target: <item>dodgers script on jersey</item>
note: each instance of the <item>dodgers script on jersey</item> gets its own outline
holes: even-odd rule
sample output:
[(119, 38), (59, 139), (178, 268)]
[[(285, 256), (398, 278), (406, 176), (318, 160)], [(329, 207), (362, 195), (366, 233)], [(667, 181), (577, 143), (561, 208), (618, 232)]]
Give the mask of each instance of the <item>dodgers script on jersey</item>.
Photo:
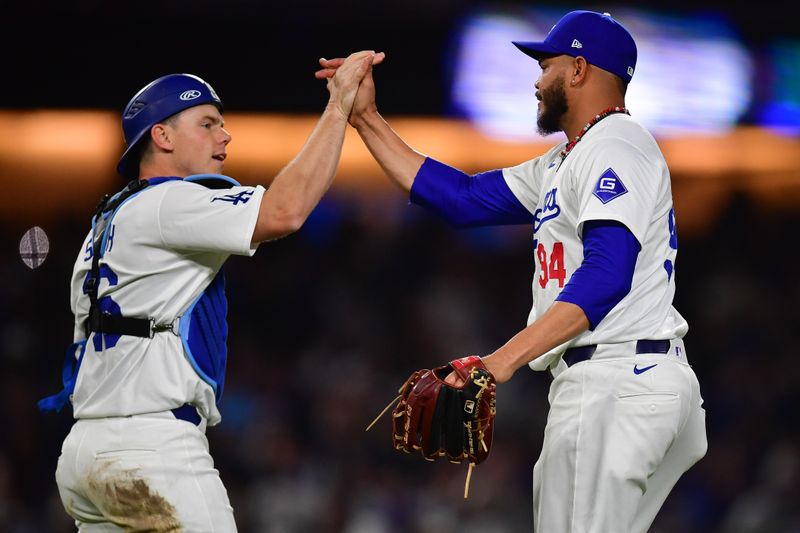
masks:
[[(220, 422), (213, 383), (187, 354), (189, 348), (178, 332), (189, 325), (180, 320), (210, 285), (216, 281), (222, 265), (231, 254), (253, 255), (256, 248), (250, 245), (264, 188), (236, 186), (229, 189), (210, 189), (197, 183), (176, 179), (148, 187), (119, 206), (111, 221), (100, 265), (99, 303), (101, 310), (132, 317), (151, 317), (155, 323), (174, 324), (174, 330), (155, 333), (152, 338), (93, 333), (87, 343), (72, 399), (75, 419), (113, 417), (166, 411), (188, 403), (194, 404), (210, 426)], [(75, 341), (85, 338), (84, 322), (89, 312), (90, 300), (85, 291), (85, 283), (92, 264), (92, 234), (90, 230), (74, 266), (71, 285), (71, 305), (75, 318)]]
[(530, 368), (543, 371), (555, 363), (566, 348), (595, 344), (621, 343), (638, 339), (671, 339), (685, 335), (689, 325), (672, 305), (675, 288), (675, 261), (678, 243), (668, 167), (655, 140), (647, 131), (627, 115), (615, 113), (593, 126), (563, 161), (559, 154), (564, 144), (554, 147), (542, 156), (517, 166), (503, 169), (503, 175), (511, 191), (534, 216), (533, 234), (536, 269), (532, 285), (533, 305), (528, 321), (529, 325), (552, 304), (583, 260), (582, 225), (589, 220), (614, 220), (626, 225), (641, 245), (630, 291), (593, 330), (589, 330), (531, 362)]

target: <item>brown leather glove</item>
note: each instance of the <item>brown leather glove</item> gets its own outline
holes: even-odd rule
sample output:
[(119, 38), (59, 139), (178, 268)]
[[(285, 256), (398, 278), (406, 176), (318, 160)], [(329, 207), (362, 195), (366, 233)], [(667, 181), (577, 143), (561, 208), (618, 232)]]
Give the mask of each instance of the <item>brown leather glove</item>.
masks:
[[(392, 435), (394, 447), (410, 454), (420, 449), (425, 459), (433, 461), (443, 456), (455, 464), (466, 460), (470, 462), (467, 484), (473, 467), (486, 459), (490, 453), (496, 409), (496, 385), (494, 377), (486, 368), (480, 357), (470, 356), (452, 361), (448, 364), (431, 370), (424, 369), (413, 372), (400, 389), (399, 402), (393, 410), (393, 426)], [(462, 386), (456, 388), (443, 381), (450, 372), (455, 372), (464, 382)]]

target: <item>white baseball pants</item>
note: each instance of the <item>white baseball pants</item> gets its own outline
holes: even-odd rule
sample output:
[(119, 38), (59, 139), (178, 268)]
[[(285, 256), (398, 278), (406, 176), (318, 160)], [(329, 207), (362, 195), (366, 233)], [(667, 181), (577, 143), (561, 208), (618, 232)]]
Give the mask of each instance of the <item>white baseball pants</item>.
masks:
[(697, 378), (686, 360), (683, 341), (673, 340), (667, 354), (634, 354), (633, 342), (622, 345), (600, 345), (592, 358), (568, 368), (562, 363), (557, 369), (549, 394), (550, 407), (542, 451), (533, 471), (533, 501), (534, 531), (538, 533), (645, 533), (680, 476), (705, 455), (707, 446), (704, 411)]
[(82, 533), (117, 532), (235, 532), (236, 526), (227, 493), (213, 464), (204, 430), (205, 421), (199, 427), (189, 422), (176, 419), (170, 411), (126, 417), (77, 420), (64, 442), (56, 471), (56, 479), (64, 507)]

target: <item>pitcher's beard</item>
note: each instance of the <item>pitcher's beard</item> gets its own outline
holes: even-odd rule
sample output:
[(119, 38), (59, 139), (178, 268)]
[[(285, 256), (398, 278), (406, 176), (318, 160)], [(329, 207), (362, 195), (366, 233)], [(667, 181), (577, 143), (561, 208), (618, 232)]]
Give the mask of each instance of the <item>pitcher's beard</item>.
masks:
[(550, 87), (541, 92), (541, 99), (540, 108), (544, 110), (537, 116), (537, 122), (538, 132), (542, 135), (547, 135), (562, 131), (561, 120), (568, 110), (568, 106), (564, 90), (563, 75), (555, 80)]

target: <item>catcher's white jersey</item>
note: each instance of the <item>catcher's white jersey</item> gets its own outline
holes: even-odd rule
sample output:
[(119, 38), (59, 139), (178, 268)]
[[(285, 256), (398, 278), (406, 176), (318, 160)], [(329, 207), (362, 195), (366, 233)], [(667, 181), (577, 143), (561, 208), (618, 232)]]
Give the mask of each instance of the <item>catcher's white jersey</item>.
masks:
[(582, 224), (591, 220), (612, 220), (622, 222), (634, 235), (642, 247), (636, 262), (630, 291), (592, 331), (587, 331), (530, 363), (532, 369), (543, 370), (554, 364), (567, 347), (594, 344), (617, 343), (642, 339), (670, 339), (684, 336), (688, 329), (686, 321), (672, 306), (675, 289), (675, 261), (677, 250), (677, 237), (668, 167), (657, 144), (645, 129), (625, 114), (612, 114), (594, 125), (563, 161), (559, 154), (564, 144), (555, 147), (542, 156), (517, 166), (503, 169), (503, 175), (511, 191), (534, 216), (534, 243), (536, 270), (532, 284), (533, 302), (528, 325), (548, 309), (583, 260)]
[[(239, 186), (228, 189), (209, 189), (200, 184), (176, 180), (148, 187), (121, 205), (112, 220), (100, 266), (99, 298), (102, 309), (111, 309), (124, 316), (153, 318), (156, 323), (169, 323), (187, 313), (215, 280), (223, 264), (231, 254), (254, 255), (251, 242), (264, 188)], [(87, 343), (72, 399), (75, 419), (124, 416), (162, 412), (189, 403), (193, 403), (212, 426), (221, 420), (211, 382), (191, 356), (186, 340), (176, 333), (189, 327), (185, 321), (176, 325), (175, 332), (158, 332), (150, 338), (92, 333)], [(90, 301), (83, 288), (92, 263), (91, 231), (74, 265), (71, 287), (71, 305), (75, 318), (75, 341), (85, 338), (83, 325), (89, 310)]]

